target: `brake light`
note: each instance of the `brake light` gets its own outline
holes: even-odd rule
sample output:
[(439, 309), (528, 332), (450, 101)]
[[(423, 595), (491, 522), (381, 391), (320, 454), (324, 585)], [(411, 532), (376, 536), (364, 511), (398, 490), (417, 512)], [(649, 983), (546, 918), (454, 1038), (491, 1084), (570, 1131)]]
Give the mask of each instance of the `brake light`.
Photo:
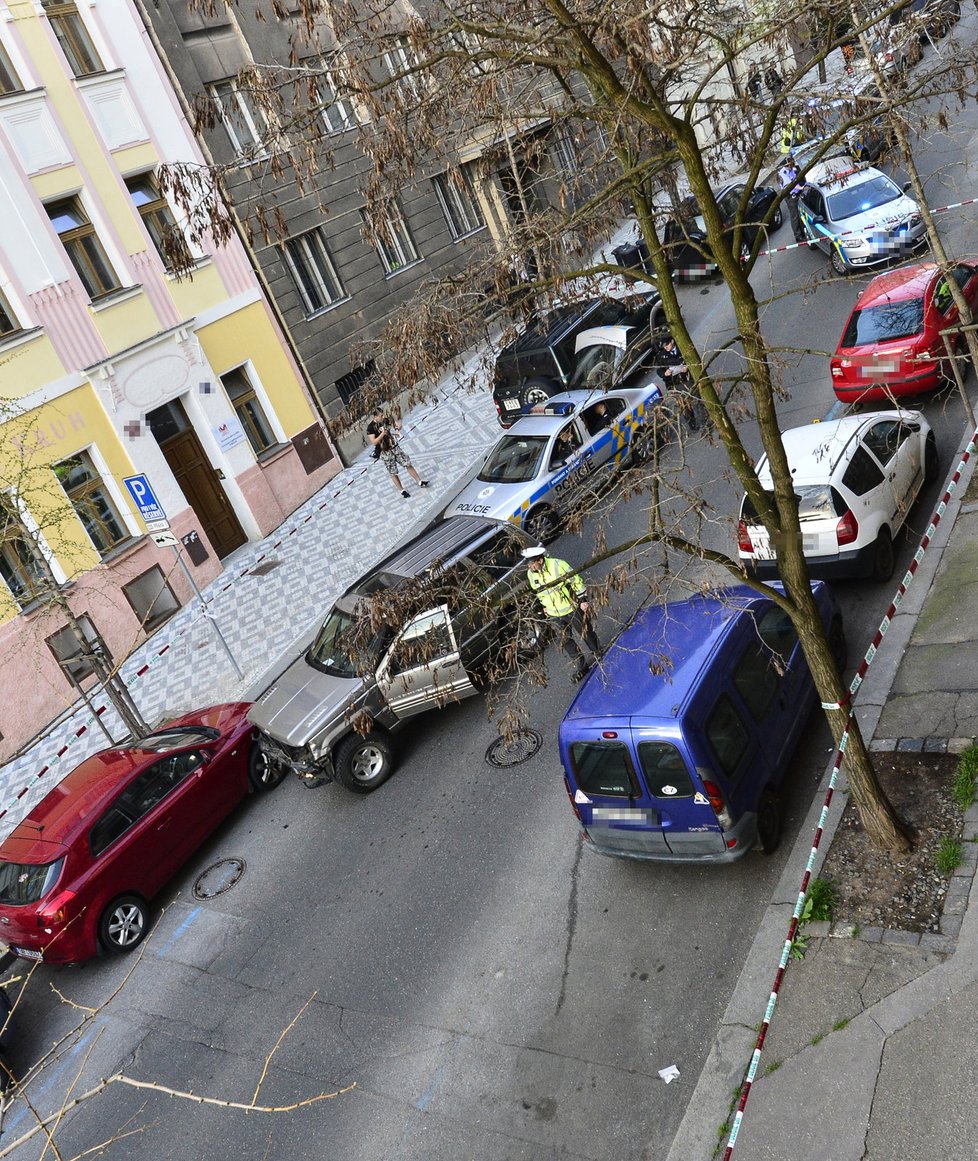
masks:
[(831, 373), (833, 377), (842, 377), (843, 373), (841, 366), (837, 364), (833, 363), (831, 367)]
[(60, 892), (49, 900), (38, 913), (38, 924), (46, 933), (51, 934), (53, 928), (62, 926), (68, 922), (70, 906), (76, 896), (76, 892), (65, 890)]
[(738, 547), (739, 551), (747, 553), (753, 553), (753, 546), (745, 520), (741, 519), (738, 523)]
[(852, 543), (855, 541), (858, 535), (858, 523), (852, 511), (848, 509), (838, 523), (836, 528), (837, 542), (839, 546)]
[(723, 796), (722, 791), (716, 783), (709, 780), (704, 780), (703, 785), (711, 807), (716, 815), (718, 822), (723, 829), (730, 829), (733, 824), (733, 820)]
[(578, 807), (574, 800), (569, 780), (566, 774), (565, 774), (563, 779), (564, 785), (570, 804), (575, 815), (579, 822), (583, 825), (583, 821)]

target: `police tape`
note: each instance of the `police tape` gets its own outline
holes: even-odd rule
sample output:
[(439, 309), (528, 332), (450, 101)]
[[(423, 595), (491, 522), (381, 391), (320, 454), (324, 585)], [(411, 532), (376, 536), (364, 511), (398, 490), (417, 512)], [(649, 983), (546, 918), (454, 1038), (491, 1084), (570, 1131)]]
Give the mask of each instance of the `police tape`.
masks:
[(978, 428), (973, 433), (946, 488), (905, 574), (856, 671), (843, 704), (837, 708), (848, 708), (847, 721), (834, 756), (832, 772), (823, 802), (810, 851), (765, 1012), (740, 1092), (722, 1161), (730, 1161), (743, 1121), (745, 1108), (752, 1089), (767, 1033), (775, 1010), (778, 997), (797, 934), (816, 858), (847, 746), (854, 710), (851, 704), (908, 589), (943, 517), (969, 459), (978, 449)]

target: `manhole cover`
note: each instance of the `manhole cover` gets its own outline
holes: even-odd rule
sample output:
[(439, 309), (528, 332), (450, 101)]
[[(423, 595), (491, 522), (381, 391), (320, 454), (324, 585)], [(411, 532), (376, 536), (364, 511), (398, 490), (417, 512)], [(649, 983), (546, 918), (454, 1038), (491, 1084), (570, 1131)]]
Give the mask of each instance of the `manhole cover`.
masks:
[(503, 768), (517, 765), (525, 762), (538, 752), (542, 744), (542, 737), (537, 731), (527, 729), (509, 740), (502, 737), (497, 738), (488, 748), (485, 755), (486, 762), (493, 766)]
[(283, 562), (277, 560), (268, 560), (261, 563), (249, 571), (248, 575), (257, 576), (262, 576), (267, 574), (277, 568)]
[(240, 880), (246, 869), (246, 862), (239, 857), (222, 858), (212, 864), (201, 873), (195, 881), (193, 889), (194, 897), (201, 900), (211, 899), (228, 891)]

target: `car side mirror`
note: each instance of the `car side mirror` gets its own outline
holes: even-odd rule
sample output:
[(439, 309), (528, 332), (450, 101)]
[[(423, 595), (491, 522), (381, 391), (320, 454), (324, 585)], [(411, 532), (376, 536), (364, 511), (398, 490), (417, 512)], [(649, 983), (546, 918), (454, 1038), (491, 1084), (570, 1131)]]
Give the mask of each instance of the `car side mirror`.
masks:
[(908, 180), (903, 184), (902, 188), (904, 193), (909, 192), (912, 188), (912, 182)]

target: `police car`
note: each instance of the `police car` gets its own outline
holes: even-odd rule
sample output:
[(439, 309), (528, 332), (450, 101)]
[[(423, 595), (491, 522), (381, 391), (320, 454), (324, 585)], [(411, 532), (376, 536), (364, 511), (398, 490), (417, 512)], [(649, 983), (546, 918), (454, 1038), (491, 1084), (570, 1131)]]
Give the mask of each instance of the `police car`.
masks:
[(926, 241), (926, 229), (917, 203), (886, 175), (873, 167), (859, 167), (850, 157), (839, 157), (814, 165), (806, 174), (806, 186), (798, 200), (798, 213), (810, 244), (825, 252), (835, 273), (845, 274), (854, 269), (878, 264), (903, 255)]
[(543, 542), (556, 537), (562, 516), (599, 483), (605, 472), (647, 457), (654, 447), (656, 423), (665, 392), (659, 377), (650, 373), (643, 379), (643, 385), (609, 390), (568, 390), (528, 409), (491, 450), (477, 476), (448, 504), (443, 516), (473, 515), (510, 520)]

